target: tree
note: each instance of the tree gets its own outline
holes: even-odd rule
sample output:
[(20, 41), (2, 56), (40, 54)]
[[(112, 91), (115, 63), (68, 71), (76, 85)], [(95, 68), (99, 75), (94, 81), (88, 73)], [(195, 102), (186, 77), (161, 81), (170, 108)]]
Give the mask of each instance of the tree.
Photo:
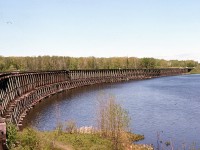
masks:
[(169, 61), (161, 59), (147, 58), (125, 57), (114, 57), (106, 58), (84, 57), (68, 57), (54, 56), (50, 56), (46, 55), (48, 56), (22, 57), (6, 57), (0, 56), (0, 71), (14, 71), (18, 70), (23, 71), (28, 71), (49, 70), (71, 69), (77, 70), (75, 69), (119, 69), (119, 68), (123, 69), (130, 68), (130, 69), (137, 68), (156, 68), (177, 67), (195, 67), (199, 64), (198, 63), (197, 61), (189, 60), (184, 61), (183, 59), (182, 61), (176, 60), (169, 60)]
[(185, 62), (187, 67), (196, 67), (198, 64), (199, 63), (192, 60), (188, 60)]
[(100, 132), (101, 130), (101, 135), (105, 137), (111, 138), (113, 142), (114, 149), (117, 149), (115, 150), (122, 148), (122, 143), (130, 142), (129, 133), (128, 135), (129, 129), (130, 117), (128, 116), (128, 112), (124, 109), (122, 108), (120, 104), (119, 104), (115, 101), (114, 97), (107, 97), (109, 98), (99, 100), (98, 125)]
[(155, 68), (156, 66), (156, 60), (153, 58), (142, 58), (140, 63), (140, 67), (143, 68)]

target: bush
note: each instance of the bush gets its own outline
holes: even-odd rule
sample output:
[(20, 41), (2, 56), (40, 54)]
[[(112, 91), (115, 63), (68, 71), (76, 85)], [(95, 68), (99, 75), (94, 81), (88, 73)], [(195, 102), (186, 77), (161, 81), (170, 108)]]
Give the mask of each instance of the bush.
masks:
[(114, 149), (121, 149), (123, 144), (128, 143), (126, 144), (131, 144), (131, 139), (128, 134), (129, 128), (130, 117), (128, 116), (128, 112), (124, 109), (122, 108), (120, 104), (119, 104), (115, 101), (114, 97), (110, 97), (108, 98), (100, 99), (99, 104), (98, 121), (99, 128), (101, 132), (101, 135), (106, 137), (112, 139), (113, 143)]
[(17, 135), (17, 128), (14, 124), (10, 123), (7, 123), (6, 128), (7, 132), (6, 130), (7, 134), (6, 132), (7, 144), (8, 148), (11, 149), (14, 145), (16, 143)]
[(24, 130), (23, 131), (23, 132), (20, 136), (20, 145), (25, 148), (29, 150), (31, 150), (38, 149), (39, 145), (39, 140), (37, 136), (37, 132), (33, 129), (32, 128), (28, 128)]
[(63, 132), (63, 123), (59, 122), (58, 124), (57, 122), (56, 128), (55, 132), (56, 130), (56, 136), (58, 136), (62, 134)]
[(72, 121), (67, 121), (66, 124), (66, 132), (71, 134), (76, 132), (77, 129), (75, 121), (71, 120)]

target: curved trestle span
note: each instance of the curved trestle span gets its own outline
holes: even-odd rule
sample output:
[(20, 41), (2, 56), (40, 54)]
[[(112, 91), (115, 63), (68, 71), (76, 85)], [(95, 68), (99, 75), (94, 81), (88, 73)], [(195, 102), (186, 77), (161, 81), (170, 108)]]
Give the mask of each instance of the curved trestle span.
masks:
[(6, 119), (6, 120), (15, 124), (18, 126), (22, 125), (22, 121), (25, 116), (30, 109), (44, 98), (61, 91), (92, 84), (117, 82), (121, 81), (134, 80), (152, 78), (164, 76), (178, 75), (190, 72), (192, 68), (167, 68), (165, 69), (126, 69), (92, 70), (64, 70), (52, 71), (30, 72), (18, 72), (4, 73), (0, 73), (0, 109), (1, 117)]

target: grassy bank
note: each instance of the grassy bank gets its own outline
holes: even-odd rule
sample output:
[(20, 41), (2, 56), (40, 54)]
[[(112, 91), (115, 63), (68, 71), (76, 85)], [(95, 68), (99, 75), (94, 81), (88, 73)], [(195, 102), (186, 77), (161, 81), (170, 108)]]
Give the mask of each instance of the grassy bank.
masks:
[(193, 69), (190, 73), (193, 74), (200, 74), (200, 65), (199, 65)]
[[(110, 139), (102, 137), (98, 134), (86, 134), (74, 133), (72, 134), (61, 131), (56, 130), (47, 132), (38, 131), (34, 129), (30, 128), (27, 128), (22, 131), (18, 132), (15, 144), (14, 143), (11, 149), (12, 150), (112, 150), (113, 146), (112, 139)], [(143, 145), (135, 145), (133, 144), (131, 149), (145, 150), (149, 149)], [(132, 134), (132, 138), (133, 142), (136, 141), (141, 140), (145, 137), (141, 135)]]
[(20, 132), (16, 132), (16, 127), (11, 123), (7, 125), (7, 133), (8, 145), (11, 150), (114, 150), (122, 150), (126, 149), (133, 150), (151, 150), (152, 148), (148, 146), (144, 145), (137, 145), (132, 143), (144, 139), (144, 136), (131, 133), (129, 128), (130, 118), (127, 111), (120, 106), (115, 100), (113, 96), (105, 97), (105, 95), (99, 100), (98, 119), (97, 123), (99, 128), (93, 128), (92, 126), (88, 127), (84, 127), (78, 128), (73, 120), (65, 122), (58, 122), (57, 125), (56, 130), (47, 132), (38, 131), (32, 128), (27, 128)]

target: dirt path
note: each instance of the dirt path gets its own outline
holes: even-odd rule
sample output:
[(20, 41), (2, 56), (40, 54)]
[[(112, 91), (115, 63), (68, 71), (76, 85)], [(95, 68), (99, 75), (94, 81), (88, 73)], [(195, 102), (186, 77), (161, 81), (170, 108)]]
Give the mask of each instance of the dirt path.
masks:
[(49, 139), (46, 137), (42, 137), (46, 139), (46, 142), (52, 143), (52, 146), (59, 149), (64, 150), (74, 150), (73, 146), (69, 144), (65, 144), (61, 142), (55, 140)]
[(74, 150), (72, 146), (70, 145), (64, 144), (60, 142), (56, 141), (54, 143), (54, 147), (64, 150)]

